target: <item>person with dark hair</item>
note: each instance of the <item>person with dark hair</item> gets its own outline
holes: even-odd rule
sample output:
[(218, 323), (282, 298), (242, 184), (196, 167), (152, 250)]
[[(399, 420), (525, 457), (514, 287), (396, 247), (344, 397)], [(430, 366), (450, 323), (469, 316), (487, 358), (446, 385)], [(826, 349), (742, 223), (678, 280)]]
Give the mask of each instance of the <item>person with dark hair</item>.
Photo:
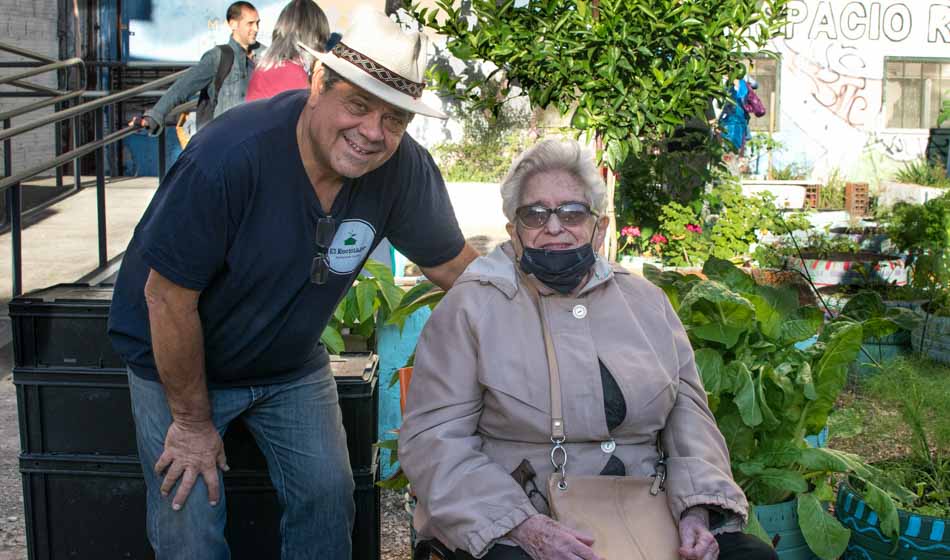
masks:
[(192, 67), (168, 89), (155, 105), (141, 116), (134, 117), (128, 125), (146, 128), (150, 135), (154, 136), (162, 132), (168, 112), (194, 95), (199, 94), (197, 125), (199, 129), (231, 108), (244, 102), (250, 78), (255, 66), (254, 52), (262, 46), (256, 41), (259, 28), (260, 18), (256, 9), (251, 3), (244, 1), (231, 3), (226, 12), (227, 21), (232, 33), (228, 45), (218, 45), (204, 53), (198, 63)]
[(109, 326), (112, 343), (126, 362), (141, 465), (147, 488), (147, 531), (158, 560), (175, 558), (226, 559), (229, 554), (225, 535), (226, 511), (222, 476), (228, 464), (221, 436), (237, 418), (249, 428), (263, 454), (282, 509), (280, 559), (351, 559), (351, 533), (355, 513), (353, 477), (329, 355), (320, 341), (324, 329), (375, 247), (385, 238), (437, 285), (447, 290), (477, 254), (461, 235), (443, 179), (430, 154), (405, 132), (415, 113), (446, 119), (445, 113), (423, 101), (426, 37), (376, 12), (360, 17), (329, 53), (323, 43), (300, 46), (319, 61), (309, 90), (294, 90), (232, 109), (195, 136), (162, 181), (126, 251), (114, 290)]
[(314, 0), (292, 0), (281, 11), (272, 35), (271, 45), (258, 61), (248, 87), (246, 101), (269, 98), (284, 91), (295, 89), (307, 89), (309, 85), (309, 73), (317, 59), (299, 47), (298, 43), (320, 46), (326, 45), (329, 35), (329, 24), (323, 11)]

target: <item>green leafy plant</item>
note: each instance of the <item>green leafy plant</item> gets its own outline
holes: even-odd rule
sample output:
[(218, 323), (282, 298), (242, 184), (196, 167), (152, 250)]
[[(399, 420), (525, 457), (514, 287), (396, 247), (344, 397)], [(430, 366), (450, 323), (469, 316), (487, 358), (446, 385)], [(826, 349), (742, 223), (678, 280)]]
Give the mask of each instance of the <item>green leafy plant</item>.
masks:
[[(866, 483), (865, 499), (878, 509), (884, 534), (895, 535), (899, 527), (895, 501), (911, 500), (913, 495), (855, 455), (826, 448), (807, 448), (803, 436), (817, 433), (825, 426), (838, 395), (846, 384), (848, 365), (855, 360), (865, 337), (882, 336), (899, 328), (897, 319), (905, 310), (879, 314), (874, 293), (863, 297), (835, 321), (822, 328), (823, 314), (817, 307), (800, 305), (795, 289), (757, 285), (751, 277), (727, 261), (711, 257), (702, 268), (707, 280), (645, 266), (645, 275), (665, 291), (688, 333), (712, 410), (729, 448), (734, 476), (753, 504), (776, 504), (796, 497), (799, 525), (810, 548), (822, 559), (833, 560), (843, 553), (850, 535), (820, 504), (833, 499), (836, 476), (849, 475)], [(795, 345), (819, 334), (817, 342), (802, 349)], [(749, 532), (764, 535), (753, 515)]]
[(950, 179), (945, 168), (942, 164), (928, 162), (925, 158), (921, 158), (907, 163), (898, 171), (895, 177), (898, 182), (907, 183), (940, 188), (950, 188)]
[(687, 205), (671, 201), (660, 210), (660, 232), (670, 241), (664, 252), (664, 264), (675, 266), (699, 266), (710, 256), (724, 259), (746, 260), (750, 256), (752, 244), (757, 241), (757, 231), (774, 229), (777, 215), (772, 196), (768, 194), (758, 197), (747, 197), (741, 194), (741, 188), (731, 175), (722, 174), (717, 184), (700, 198)]
[[(644, 139), (668, 138), (690, 119), (704, 114), (710, 100), (726, 98), (722, 77), (739, 78), (745, 74), (744, 52), (763, 49), (785, 24), (787, 0), (696, 0), (688, 2), (677, 0), (534, 0), (521, 6), (513, 0), (475, 0), (459, 3), (448, 0), (437, 0), (435, 9), (413, 4), (409, 10), (416, 20), (447, 39), (447, 48), (458, 59), (490, 62), (497, 69), (482, 80), (463, 80), (437, 67), (430, 75), (440, 91), (464, 100), (474, 109), (486, 108), (495, 112), (515, 92), (528, 96), (532, 108), (556, 107), (562, 116), (571, 115), (571, 127), (597, 141), (602, 162), (616, 172), (631, 153), (641, 152)], [(484, 82), (493, 80), (500, 82), (499, 96), (485, 96), (481, 93)], [(612, 216), (608, 239), (616, 239), (615, 221)], [(608, 195), (613, 198), (613, 174), (608, 174)]]
[(900, 358), (892, 362), (878, 374), (863, 382), (861, 388), (884, 405), (897, 409), (910, 435), (909, 440), (911, 452), (908, 456), (885, 461), (876, 466), (913, 490), (917, 498), (904, 508), (916, 513), (946, 518), (950, 516), (950, 380), (947, 369), (925, 359)]
[(803, 180), (807, 178), (811, 171), (809, 167), (801, 164), (793, 163), (781, 168), (775, 167), (772, 171), (772, 179), (777, 180)]
[(842, 176), (839, 169), (836, 168), (832, 170), (827, 179), (825, 185), (821, 186), (818, 207), (820, 209), (836, 209), (840, 210), (845, 208), (845, 201), (846, 181)]
[(321, 341), (331, 353), (339, 353), (346, 350), (344, 334), (354, 335), (365, 341), (367, 348), (375, 348), (376, 326), (398, 308), (404, 296), (403, 290), (396, 285), (391, 270), (380, 262), (370, 259), (365, 263), (364, 268), (353, 285), (338, 305), (321, 337)]
[(922, 205), (902, 203), (896, 204), (890, 215), (885, 218), (887, 234), (899, 249), (909, 254), (908, 265), (912, 271), (912, 285), (926, 295), (929, 300), (926, 306), (928, 312), (950, 317), (950, 233), (950, 192), (939, 197), (929, 200)]
[(708, 128), (703, 128), (697, 125), (676, 130), (673, 138), (656, 141), (644, 140), (643, 150), (628, 157), (620, 168), (615, 201), (618, 223), (637, 224), (642, 228), (657, 231), (661, 207), (672, 201), (687, 204), (696, 199), (696, 194), (702, 192), (705, 186), (714, 182), (721, 167), (723, 150), (721, 140), (713, 135)]

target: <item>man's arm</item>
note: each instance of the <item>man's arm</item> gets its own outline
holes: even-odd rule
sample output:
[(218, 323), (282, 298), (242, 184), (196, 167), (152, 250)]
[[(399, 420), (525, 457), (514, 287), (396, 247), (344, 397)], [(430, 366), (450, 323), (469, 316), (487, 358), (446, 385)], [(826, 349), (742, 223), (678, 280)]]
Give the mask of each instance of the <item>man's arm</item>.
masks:
[(163, 495), (167, 495), (177, 480), (183, 478), (173, 501), (173, 509), (181, 509), (199, 475), (203, 477), (208, 489), (209, 502), (215, 506), (219, 498), (219, 482), (217, 467), (228, 470), (222, 441), (212, 421), (204, 364), (203, 336), (198, 307), (200, 292), (180, 287), (151, 269), (145, 287), (145, 295), (148, 308), (153, 352), (173, 420), (166, 436), (164, 451), (155, 466), (156, 474), (167, 470), (161, 489)]
[(458, 255), (452, 259), (440, 265), (433, 267), (422, 267), (421, 270), (426, 277), (435, 284), (444, 290), (448, 291), (456, 280), (473, 260), (479, 256), (478, 252), (470, 245), (466, 242)]
[(193, 66), (173, 84), (152, 108), (145, 112), (144, 116), (152, 119), (160, 125), (157, 134), (164, 127), (166, 115), (175, 107), (185, 102), (192, 96), (210, 84), (215, 76), (220, 55), (216, 46), (206, 52), (197, 64)]

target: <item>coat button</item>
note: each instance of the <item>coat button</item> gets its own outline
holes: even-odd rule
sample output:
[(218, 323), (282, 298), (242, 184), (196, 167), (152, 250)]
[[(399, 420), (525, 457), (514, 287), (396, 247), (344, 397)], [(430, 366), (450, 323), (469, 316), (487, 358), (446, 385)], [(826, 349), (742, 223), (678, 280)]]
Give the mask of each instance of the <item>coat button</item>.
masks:
[(604, 453), (613, 453), (616, 447), (616, 444), (614, 440), (608, 440), (601, 443), (601, 448)]
[(579, 304), (574, 306), (572, 312), (574, 317), (578, 319), (582, 319), (586, 317), (587, 313), (587, 308), (583, 305)]

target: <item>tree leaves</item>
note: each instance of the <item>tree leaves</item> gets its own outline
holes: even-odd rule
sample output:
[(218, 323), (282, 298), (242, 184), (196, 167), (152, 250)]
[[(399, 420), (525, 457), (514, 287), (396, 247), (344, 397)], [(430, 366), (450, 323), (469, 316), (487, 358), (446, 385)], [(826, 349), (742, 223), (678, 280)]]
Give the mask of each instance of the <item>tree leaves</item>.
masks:
[[(759, 4), (733, 11), (743, 0), (704, 0), (684, 3), (677, 0), (601, 1), (594, 10), (588, 1), (536, 0), (517, 6), (510, 0), (499, 6), (496, 0), (472, 0), (464, 10), (440, 0), (435, 10), (414, 4), (408, 9), (415, 19), (446, 38), (449, 51), (465, 61), (485, 61), (503, 70), (502, 82), (518, 85), (538, 108), (556, 104), (562, 114), (579, 105), (588, 110), (571, 121), (578, 130), (614, 140), (619, 147), (603, 151), (605, 161), (615, 169), (627, 154), (641, 151), (640, 136), (667, 137), (677, 126), (702, 112), (711, 98), (725, 98), (722, 76), (735, 74), (751, 41), (761, 48), (782, 29), (782, 11), (768, 12)], [(473, 110), (494, 109), (506, 99), (480, 94), (487, 77), (468, 76), (465, 85), (447, 72), (430, 74), (443, 94), (461, 96)], [(607, 134), (611, 126), (623, 134)]]

